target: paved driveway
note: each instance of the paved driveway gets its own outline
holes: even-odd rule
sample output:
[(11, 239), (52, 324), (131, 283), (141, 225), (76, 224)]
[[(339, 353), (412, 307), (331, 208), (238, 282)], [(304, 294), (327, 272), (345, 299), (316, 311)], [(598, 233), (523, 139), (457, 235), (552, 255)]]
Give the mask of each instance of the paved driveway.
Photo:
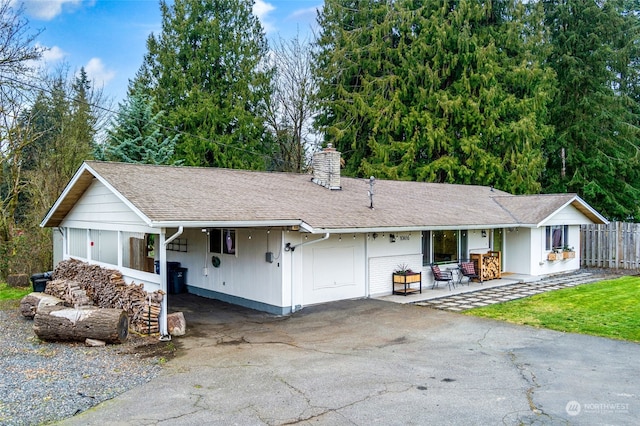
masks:
[(347, 301), (306, 308), (292, 317), (280, 318), (185, 295), (182, 301), (174, 297), (173, 307), (183, 310), (190, 326), (187, 336), (174, 339), (181, 355), (167, 364), (162, 375), (148, 383), (62, 423), (67, 425), (160, 424), (183, 425), (222, 424), (254, 425), (311, 424), (317, 425), (494, 424), (636, 424), (640, 413), (640, 345), (636, 344), (525, 327), (411, 305), (402, 305), (376, 300)]

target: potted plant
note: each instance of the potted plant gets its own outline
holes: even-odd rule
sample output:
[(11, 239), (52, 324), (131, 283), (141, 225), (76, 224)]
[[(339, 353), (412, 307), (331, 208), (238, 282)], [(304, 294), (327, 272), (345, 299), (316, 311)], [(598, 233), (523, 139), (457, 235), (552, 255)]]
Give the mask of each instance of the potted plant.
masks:
[(421, 280), (420, 273), (415, 272), (410, 269), (407, 264), (400, 264), (393, 273), (394, 279), (394, 283), (407, 283), (418, 282)]
[(414, 272), (409, 268), (407, 264), (401, 264), (397, 266), (393, 273), (396, 275), (408, 275)]
[(565, 259), (575, 258), (575, 254), (576, 254), (573, 248), (566, 245), (563, 248), (562, 254), (562, 258)]
[[(393, 272), (393, 294), (402, 294), (406, 295), (418, 291), (421, 293), (422, 288), (421, 279), (421, 273), (412, 271), (406, 264), (400, 264)], [(411, 288), (411, 284), (419, 284), (419, 288)]]
[(562, 258), (562, 255), (559, 253), (554, 248), (554, 250), (549, 253), (548, 252), (547, 259), (549, 261), (554, 261), (558, 260)]

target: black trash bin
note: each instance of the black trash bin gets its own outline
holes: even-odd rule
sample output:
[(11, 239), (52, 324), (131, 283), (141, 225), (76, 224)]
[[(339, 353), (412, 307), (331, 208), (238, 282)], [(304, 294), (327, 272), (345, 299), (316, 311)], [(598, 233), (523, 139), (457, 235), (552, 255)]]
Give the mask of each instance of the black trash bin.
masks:
[(52, 272), (49, 272), (34, 274), (29, 278), (32, 284), (34, 292), (44, 292), (46, 288), (46, 284), (51, 280)]
[(171, 277), (170, 281), (172, 285), (169, 289), (169, 293), (177, 294), (186, 292), (186, 282), (187, 268), (178, 267), (173, 269), (171, 273)]
[(168, 262), (170, 261), (166, 262), (167, 272), (167, 292), (170, 294), (175, 294), (175, 287), (174, 282), (175, 270), (181, 266), (180, 262)]

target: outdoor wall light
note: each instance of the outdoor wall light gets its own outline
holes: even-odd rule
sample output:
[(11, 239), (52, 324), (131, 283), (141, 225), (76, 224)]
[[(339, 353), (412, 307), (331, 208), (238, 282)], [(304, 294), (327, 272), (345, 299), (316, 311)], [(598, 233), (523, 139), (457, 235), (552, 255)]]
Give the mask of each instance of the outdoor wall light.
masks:
[(482, 230), (481, 232), (481, 236), (484, 238), (488, 237), (487, 236), (487, 234), (486, 230)]
[(389, 234), (390, 241), (391, 243), (395, 243), (396, 241), (396, 239), (395, 234)]

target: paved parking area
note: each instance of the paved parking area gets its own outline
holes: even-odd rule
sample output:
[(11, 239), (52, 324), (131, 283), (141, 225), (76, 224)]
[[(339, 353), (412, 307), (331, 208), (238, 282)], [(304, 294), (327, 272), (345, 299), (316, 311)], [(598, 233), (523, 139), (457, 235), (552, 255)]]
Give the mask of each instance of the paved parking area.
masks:
[(434, 309), (379, 300), (353, 300), (308, 307), (289, 317), (277, 317), (193, 296), (182, 295), (173, 299), (172, 308), (183, 311), (188, 323), (188, 335), (172, 340), (178, 348), (178, 357), (168, 362), (158, 378), (61, 423), (65, 425), (232, 425), (347, 425), (468, 424), (545, 425), (636, 424), (640, 413), (640, 369), (636, 368), (640, 353), (639, 344), (521, 326)]

